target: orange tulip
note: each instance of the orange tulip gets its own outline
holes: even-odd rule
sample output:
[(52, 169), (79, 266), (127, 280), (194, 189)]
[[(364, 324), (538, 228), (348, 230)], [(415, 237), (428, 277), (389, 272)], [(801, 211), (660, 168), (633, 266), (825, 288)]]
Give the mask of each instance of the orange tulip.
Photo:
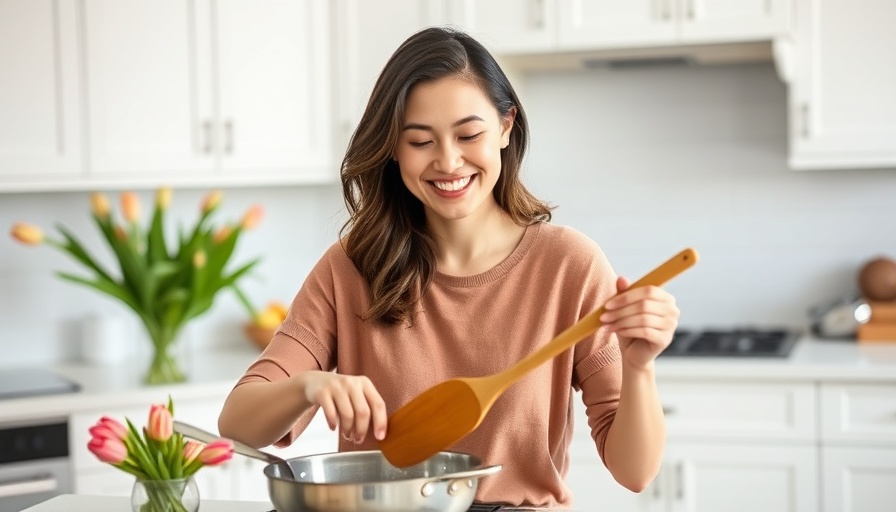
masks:
[(260, 205), (254, 205), (246, 212), (242, 220), (241, 225), (243, 229), (248, 230), (252, 229), (258, 225), (263, 217), (264, 211)]
[(42, 243), (44, 239), (43, 231), (37, 226), (26, 223), (16, 223), (12, 226), (10, 234), (14, 240), (26, 245), (38, 245)]
[(117, 225), (114, 227), (114, 231), (117, 239), (121, 241), (125, 241), (128, 237), (127, 233), (121, 225)]
[(222, 192), (217, 190), (211, 192), (206, 195), (201, 205), (201, 211), (205, 213), (209, 212), (215, 209), (220, 203), (223, 196)]
[(95, 216), (102, 219), (108, 217), (110, 209), (108, 198), (102, 193), (95, 192), (90, 195), (91, 208)]
[(121, 208), (124, 219), (131, 223), (134, 223), (138, 221), (140, 216), (140, 202), (138, 196), (133, 192), (125, 192), (121, 194)]
[(190, 440), (185, 443), (184, 448), (184, 460), (185, 464), (188, 464), (197, 458), (200, 452), (203, 450), (204, 446), (203, 444), (195, 441)]
[(213, 236), (213, 240), (216, 244), (220, 244), (225, 240), (232, 234), (233, 230), (230, 226), (225, 225), (220, 228)]
[(156, 203), (157, 207), (163, 210), (167, 210), (170, 204), (172, 196), (172, 191), (170, 187), (162, 187), (157, 190), (156, 197)]

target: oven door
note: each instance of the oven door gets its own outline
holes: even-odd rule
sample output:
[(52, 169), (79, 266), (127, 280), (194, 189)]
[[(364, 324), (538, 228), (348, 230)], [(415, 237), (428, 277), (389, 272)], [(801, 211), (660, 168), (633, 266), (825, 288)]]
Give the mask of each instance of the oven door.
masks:
[(0, 464), (0, 511), (18, 511), (40, 503), (60, 494), (70, 493), (72, 489), (69, 458), (62, 457), (39, 460)]

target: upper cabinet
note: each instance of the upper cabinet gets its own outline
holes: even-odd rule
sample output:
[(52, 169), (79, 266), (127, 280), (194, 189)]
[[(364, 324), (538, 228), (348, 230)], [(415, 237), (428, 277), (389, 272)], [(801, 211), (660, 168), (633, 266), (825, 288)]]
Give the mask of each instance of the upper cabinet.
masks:
[(629, 48), (676, 44), (723, 43), (770, 39), (787, 31), (789, 16), (789, 0), (506, 0), (483, 2), (472, 0), (448, 0), (448, 21), (462, 27), (479, 37), (498, 54), (520, 54), (565, 51), (588, 51), (615, 48)]
[[(0, 66), (12, 70), (0, 85), (0, 190), (38, 190), (119, 187), (264, 185), (334, 181), (333, 74), (330, 9), (326, 0), (144, 0), (60, 0), (54, 1), (4, 0), (0, 5)], [(81, 159), (80, 127), (85, 134)]]
[(172, 182), (202, 179), (243, 182), (262, 181), (318, 181), (334, 175), (329, 167), (332, 155), (329, 34), (326, 2), (286, 0), (196, 0), (137, 0), (125, 3), (115, 0), (85, 0), (86, 66), (91, 172), (98, 175)]
[(896, 31), (892, 26), (896, 18), (896, 3), (892, 0), (797, 0), (796, 30), (791, 54), (792, 75), (790, 79), (790, 166), (795, 169), (896, 168), (896, 67), (893, 56), (896, 52)]
[(75, 0), (5, 0), (0, 3), (0, 68), (2, 75), (0, 82), (0, 191), (6, 182), (21, 182), (38, 176), (44, 179), (58, 179), (77, 175), (82, 169), (81, 125), (81, 91), (78, 70), (79, 36), (76, 25), (77, 14)]

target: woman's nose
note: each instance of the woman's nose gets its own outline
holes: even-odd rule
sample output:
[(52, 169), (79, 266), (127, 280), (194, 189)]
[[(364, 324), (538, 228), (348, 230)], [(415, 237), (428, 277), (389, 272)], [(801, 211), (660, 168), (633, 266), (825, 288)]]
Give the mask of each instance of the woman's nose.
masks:
[(447, 173), (453, 172), (461, 167), (463, 164), (462, 150), (455, 144), (451, 143), (441, 144), (434, 163), (436, 170)]

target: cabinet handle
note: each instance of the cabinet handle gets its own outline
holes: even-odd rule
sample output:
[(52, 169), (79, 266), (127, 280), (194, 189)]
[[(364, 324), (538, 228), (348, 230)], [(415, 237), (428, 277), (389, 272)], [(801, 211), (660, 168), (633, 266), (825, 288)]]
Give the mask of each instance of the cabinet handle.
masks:
[(226, 120), (223, 127), (224, 129), (224, 152), (228, 154), (232, 154), (234, 145), (233, 142), (233, 124), (231, 120)]
[(809, 107), (807, 103), (803, 103), (800, 108), (800, 113), (801, 133), (804, 138), (809, 138), (810, 134), (810, 124)]
[(683, 501), (684, 497), (684, 463), (680, 462), (676, 465), (676, 497), (678, 501)]
[(533, 0), (531, 4), (533, 24), (534, 28), (539, 29), (544, 29), (546, 25), (545, 0)]
[(657, 475), (654, 480), (651, 484), (652, 488), (652, 497), (654, 501), (659, 501), (662, 496), (662, 477), (663, 471), (662, 467), (660, 471)]
[(672, 0), (662, 0), (661, 7), (661, 18), (663, 21), (667, 21), (671, 20), (672, 15), (671, 14), (671, 4)]
[(207, 120), (202, 123), (202, 129), (203, 133), (202, 152), (207, 154), (211, 152), (212, 146), (212, 124), (210, 120)]
[(675, 408), (666, 406), (662, 406), (662, 411), (664, 415), (665, 416), (669, 416), (675, 414), (676, 411)]

